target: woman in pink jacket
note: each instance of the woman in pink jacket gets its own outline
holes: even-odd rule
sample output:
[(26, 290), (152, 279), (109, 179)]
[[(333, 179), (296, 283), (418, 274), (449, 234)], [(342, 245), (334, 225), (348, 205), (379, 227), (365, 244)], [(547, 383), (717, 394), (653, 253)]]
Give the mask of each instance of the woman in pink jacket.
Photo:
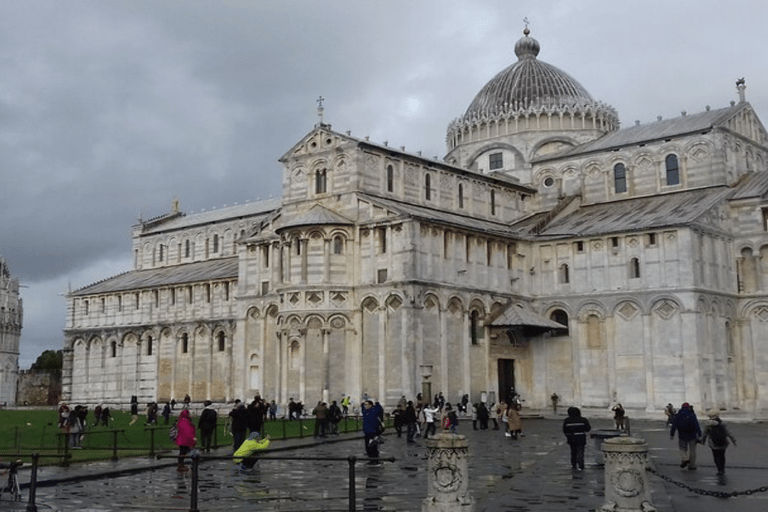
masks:
[(195, 445), (196, 443), (195, 428), (190, 418), (190, 414), (188, 409), (183, 409), (176, 424), (178, 431), (175, 441), (176, 445), (179, 446), (179, 458), (178, 471), (180, 472), (189, 471), (188, 467), (184, 463), (184, 458)]

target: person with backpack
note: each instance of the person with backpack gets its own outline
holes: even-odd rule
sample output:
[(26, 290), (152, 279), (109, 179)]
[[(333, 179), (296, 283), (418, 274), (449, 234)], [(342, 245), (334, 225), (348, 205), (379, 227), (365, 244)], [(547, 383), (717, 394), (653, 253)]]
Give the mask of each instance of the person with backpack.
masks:
[(728, 430), (720, 418), (718, 409), (708, 410), (708, 416), (711, 421), (705, 428), (702, 443), (707, 443), (712, 452), (714, 462), (717, 468), (717, 475), (722, 476), (725, 472), (725, 453), (730, 441), (736, 446), (736, 440)]
[(201, 436), (201, 451), (210, 452), (212, 443), (213, 435), (216, 428), (218, 416), (215, 408), (210, 400), (206, 400), (204, 403), (204, 408), (198, 420), (198, 426)]
[(196, 430), (194, 425), (191, 420), (189, 409), (183, 409), (176, 424), (176, 435), (174, 441), (179, 448), (178, 465), (177, 472), (183, 472), (190, 471), (184, 462), (186, 456), (196, 444)]
[(696, 470), (696, 447), (702, 434), (698, 420), (690, 404), (686, 402), (682, 404), (681, 408), (674, 417), (672, 423), (670, 431), (670, 439), (673, 440), (676, 430), (678, 434), (678, 441), (681, 458), (680, 468), (684, 468), (687, 466), (689, 470)]
[(588, 420), (582, 416), (579, 407), (568, 407), (568, 417), (563, 421), (562, 430), (567, 440), (570, 450), (570, 457), (572, 468), (578, 471), (583, 471), (585, 466), (584, 459), (584, 454), (587, 442), (587, 432), (591, 431), (591, 426)]

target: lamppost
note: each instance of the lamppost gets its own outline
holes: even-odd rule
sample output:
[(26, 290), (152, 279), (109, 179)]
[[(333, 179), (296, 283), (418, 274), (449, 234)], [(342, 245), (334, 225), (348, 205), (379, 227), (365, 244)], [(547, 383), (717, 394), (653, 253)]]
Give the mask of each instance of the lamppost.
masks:
[(429, 364), (420, 365), (420, 369), (422, 378), (422, 399), (427, 403), (431, 403), (431, 384), (429, 380), (432, 374), (433, 365)]

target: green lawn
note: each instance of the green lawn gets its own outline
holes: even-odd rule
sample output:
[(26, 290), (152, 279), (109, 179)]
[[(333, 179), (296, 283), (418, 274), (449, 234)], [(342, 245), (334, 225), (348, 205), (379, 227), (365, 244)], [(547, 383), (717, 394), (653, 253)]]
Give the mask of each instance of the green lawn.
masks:
[[(168, 438), (169, 425), (164, 425), (161, 417), (158, 427), (150, 428), (145, 426), (146, 416), (141, 415), (134, 425), (129, 425), (131, 418), (130, 412), (113, 411), (109, 428), (92, 426), (94, 416), (89, 413), (89, 424), (81, 442), (83, 449), (69, 451), (61, 430), (57, 428), (57, 413), (55, 408), (47, 411), (35, 410), (0, 410), (0, 460), (4, 461), (19, 458), (26, 463), (31, 462), (31, 453), (40, 453), (40, 465), (57, 465), (66, 462), (80, 462), (109, 459), (114, 455), (115, 438), (117, 442), (117, 458), (137, 456), (176, 450), (176, 445)], [(288, 421), (279, 419), (265, 423), (265, 433), (276, 439), (313, 436), (314, 420)], [(226, 417), (221, 415), (214, 439), (216, 446), (225, 446), (231, 444), (232, 438), (225, 428)], [(361, 421), (351, 417), (340, 421), (339, 432), (352, 432), (361, 430)], [(193, 416), (193, 421), (196, 425), (197, 418)], [(171, 418), (171, 425), (176, 418)]]

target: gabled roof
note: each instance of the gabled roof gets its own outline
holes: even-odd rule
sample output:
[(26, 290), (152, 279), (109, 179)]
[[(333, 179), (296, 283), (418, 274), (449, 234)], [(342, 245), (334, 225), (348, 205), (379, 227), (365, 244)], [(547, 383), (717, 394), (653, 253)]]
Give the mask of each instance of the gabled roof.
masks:
[(533, 312), (526, 310), (522, 306), (515, 304), (510, 304), (498, 317), (491, 322), (491, 326), (500, 327), (532, 327), (541, 328), (547, 330), (555, 329), (559, 330), (568, 328), (561, 324), (543, 317)]
[(768, 172), (753, 172), (743, 176), (740, 181), (736, 186), (730, 198), (734, 200), (761, 198), (765, 197), (768, 192)]
[(616, 148), (679, 136), (692, 133), (705, 131), (723, 124), (740, 110), (746, 108), (751, 108), (748, 103), (741, 103), (721, 109), (707, 111), (625, 128), (608, 133), (596, 140), (570, 148), (562, 152), (538, 157), (532, 161), (540, 162), (552, 159), (560, 159), (582, 154), (603, 151)]
[(475, 231), (483, 231), (487, 233), (507, 237), (516, 235), (517, 230), (502, 222), (495, 222), (450, 212), (425, 207), (360, 193), (360, 198), (393, 212), (402, 217), (426, 220), (430, 222), (460, 227)]
[(314, 204), (309, 211), (291, 219), (277, 228), (278, 231), (285, 228), (309, 225), (349, 225), (354, 223), (345, 217), (327, 208), (320, 204)]
[(273, 198), (271, 199), (216, 209), (194, 214), (176, 216), (165, 222), (159, 222), (143, 230), (141, 234), (148, 234), (176, 230), (190, 227), (198, 225), (206, 225), (216, 222), (222, 222), (243, 217), (251, 217), (263, 215), (268, 215), (280, 207), (281, 203), (281, 198)]
[(153, 288), (199, 282), (205, 282), (226, 279), (233, 279), (238, 277), (238, 257), (233, 257), (152, 269), (130, 271), (79, 289), (71, 293), (72, 296), (82, 296), (148, 288)]
[[(593, 236), (650, 229), (654, 229), (691, 224), (712, 208), (726, 200), (733, 190), (722, 186), (716, 188), (693, 190), (647, 197), (641, 197), (607, 203), (584, 205), (572, 212), (554, 220), (539, 232), (539, 236)], [(513, 228), (526, 232), (533, 228), (540, 217), (536, 215), (515, 224)]]

